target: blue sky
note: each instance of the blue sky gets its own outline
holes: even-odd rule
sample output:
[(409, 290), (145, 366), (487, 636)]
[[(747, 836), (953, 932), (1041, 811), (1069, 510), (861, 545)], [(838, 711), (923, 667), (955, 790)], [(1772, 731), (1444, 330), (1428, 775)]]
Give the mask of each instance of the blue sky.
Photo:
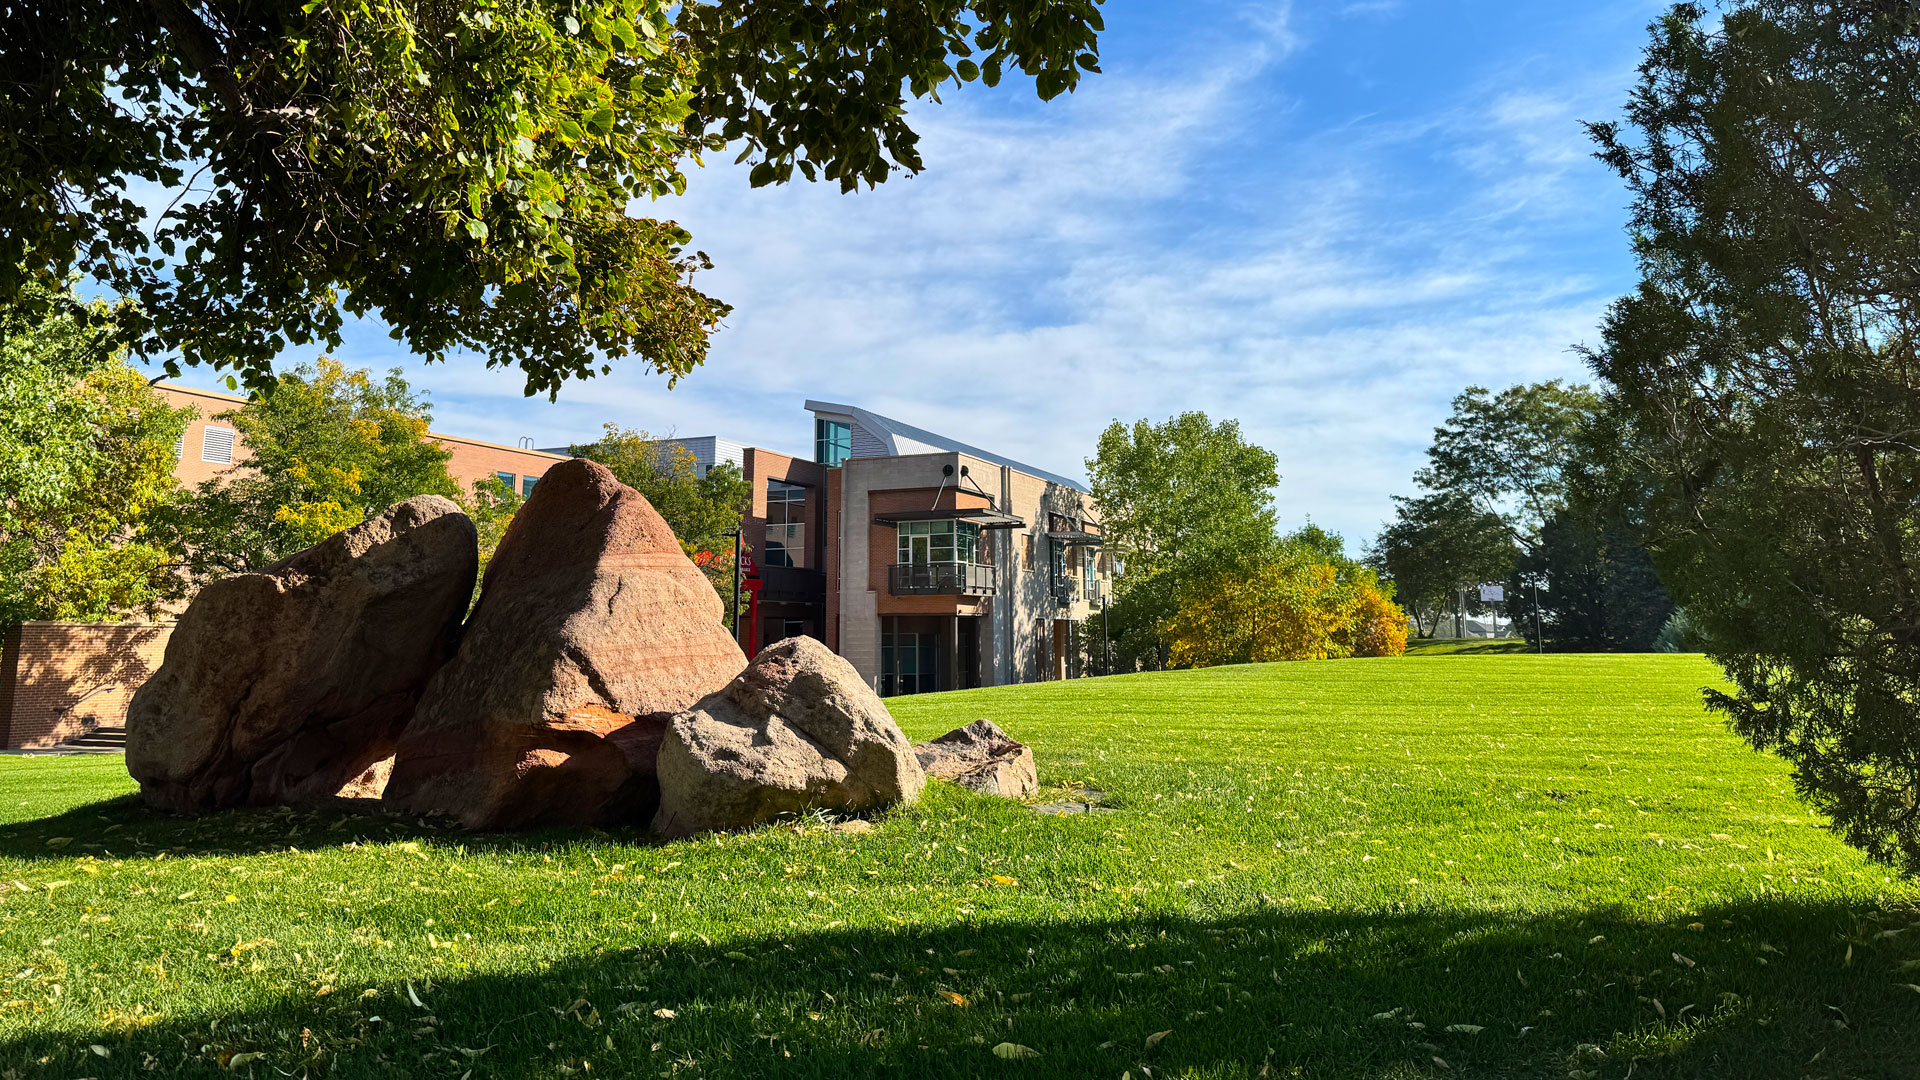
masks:
[[(427, 367), (411, 360), (378, 327), (359, 326), (336, 356), (355, 366), (400, 367), (433, 399), (436, 429), (509, 443), (525, 435), (543, 446), (589, 439), (608, 421), (656, 433), (717, 434), (790, 452), (811, 451), (806, 397), (846, 401), (1076, 477), (1106, 423), (1194, 410), (1240, 421), (1249, 437), (1279, 455), (1278, 507), (1288, 526), (1311, 520), (1344, 534), (1355, 551), (1391, 516), (1390, 495), (1407, 493), (1431, 432), (1463, 386), (1587, 376), (1572, 347), (1592, 340), (1604, 305), (1632, 283), (1621, 187), (1592, 158), (1580, 123), (1618, 114), (1657, 4), (1375, 0), (1340, 3), (1108, 0), (1102, 66), (1073, 96), (1040, 104), (1025, 86), (969, 87), (915, 113), (928, 170), (850, 197), (827, 185), (749, 190), (743, 169), (719, 165), (694, 174), (688, 196), (643, 210), (682, 221), (717, 264), (701, 286), (736, 306), (706, 365), (670, 392), (659, 377), (619, 373), (566, 388), (557, 403), (522, 397), (515, 372), (486, 370), (478, 358)], [(213, 386), (212, 375), (190, 370), (183, 382)]]

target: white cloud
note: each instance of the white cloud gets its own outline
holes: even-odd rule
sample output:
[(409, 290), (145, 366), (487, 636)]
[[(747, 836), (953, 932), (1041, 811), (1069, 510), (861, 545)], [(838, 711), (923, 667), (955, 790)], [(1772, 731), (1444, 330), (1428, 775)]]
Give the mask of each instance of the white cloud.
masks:
[[(1244, 39), (1229, 48), (1164, 56), (1088, 79), (1077, 94), (1039, 107), (974, 89), (918, 114), (929, 172), (848, 197), (821, 185), (751, 191), (731, 166), (698, 174), (687, 197), (648, 210), (682, 220), (719, 265), (702, 283), (737, 307), (705, 367), (671, 393), (654, 377), (624, 373), (568, 388), (557, 405), (517, 398), (518, 378), (469, 363), (415, 372), (435, 394), (440, 429), (545, 446), (591, 437), (605, 419), (658, 432), (717, 433), (794, 452), (811, 448), (806, 396), (843, 400), (1073, 475), (1108, 420), (1166, 416), (1188, 408), (1240, 419), (1251, 437), (1280, 454), (1282, 514), (1341, 530), (1357, 545), (1390, 513), (1390, 494), (1405, 493), (1431, 430), (1462, 386), (1584, 375), (1568, 347), (1589, 337), (1624, 263), (1565, 256), (1618, 238), (1618, 193), (1588, 156), (1577, 118), (1609, 113), (1624, 79), (1619, 63), (1603, 71), (1503, 70), (1413, 116), (1307, 125), (1275, 76), (1304, 43), (1279, 7), (1240, 10)], [(362, 332), (344, 357), (372, 366), (404, 361), (381, 335)]]

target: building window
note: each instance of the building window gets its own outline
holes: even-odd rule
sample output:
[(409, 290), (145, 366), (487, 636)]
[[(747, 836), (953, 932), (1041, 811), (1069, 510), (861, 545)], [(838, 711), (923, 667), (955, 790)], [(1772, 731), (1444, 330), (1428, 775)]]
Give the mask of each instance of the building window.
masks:
[(905, 565), (922, 565), (938, 563), (976, 563), (979, 552), (980, 529), (977, 524), (949, 521), (900, 522), (898, 540), (898, 563)]
[(1023, 558), (1022, 565), (1024, 570), (1031, 572), (1034, 568), (1036, 539), (1032, 532), (1024, 534)]
[(806, 567), (806, 507), (807, 487), (770, 479), (767, 490), (766, 537), (762, 560), (765, 565), (787, 567)]
[(830, 466), (838, 466), (851, 456), (851, 427), (849, 423), (816, 418), (816, 462)]
[(236, 436), (232, 429), (213, 427), (209, 426), (203, 430), (202, 461), (217, 464), (228, 465), (233, 463)]
[(523, 498), (531, 496), (539, 478), (532, 476), (521, 476), (521, 494)]
[(502, 471), (503, 472), (496, 472), (496, 477), (510, 494), (515, 488), (517, 478), (515, 473)]
[(939, 645), (937, 635), (932, 633), (899, 633), (882, 627), (882, 696), (890, 696), (934, 692), (939, 689)]

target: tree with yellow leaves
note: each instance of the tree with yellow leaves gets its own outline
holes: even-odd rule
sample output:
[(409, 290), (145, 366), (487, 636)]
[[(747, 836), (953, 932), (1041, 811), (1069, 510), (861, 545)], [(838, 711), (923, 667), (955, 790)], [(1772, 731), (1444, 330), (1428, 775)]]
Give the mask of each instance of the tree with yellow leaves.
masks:
[(1281, 544), (1278, 551), (1249, 572), (1217, 575), (1188, 590), (1167, 628), (1171, 640), (1170, 661), (1182, 667), (1369, 656), (1394, 656), (1403, 653), (1410, 624), (1374, 572), (1324, 548), (1339, 540), (1311, 528)]

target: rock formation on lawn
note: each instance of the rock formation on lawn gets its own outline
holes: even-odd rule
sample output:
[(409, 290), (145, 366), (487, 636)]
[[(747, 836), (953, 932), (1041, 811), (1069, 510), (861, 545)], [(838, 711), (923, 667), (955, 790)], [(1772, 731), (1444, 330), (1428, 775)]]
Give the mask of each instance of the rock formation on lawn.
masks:
[(981, 719), (932, 740), (915, 744), (914, 753), (927, 776), (941, 778), (979, 793), (1019, 798), (1032, 794), (1037, 788), (1036, 767), (1031, 749), (1008, 736), (991, 720)]
[(681, 837), (707, 831), (743, 828), (813, 808), (858, 813), (918, 799), (926, 781), (910, 746), (881, 701), (849, 663), (812, 638), (796, 636), (767, 648), (729, 685), (673, 719), (658, 757), (661, 802), (653, 829), (665, 837)]
[(598, 464), (575, 458), (548, 471), (509, 527), (488, 569), (458, 654), (431, 682), (400, 745), (385, 795), (387, 804), (413, 812), (454, 814), (468, 827), (485, 830), (646, 822), (658, 801), (654, 761), (669, 718), (729, 683), (746, 659), (722, 623), (721, 599), (647, 500)]
[(476, 528), (454, 503), (436, 495), (405, 501), (259, 573), (233, 575), (207, 584), (181, 617), (169, 641), (161, 668), (131, 697), (127, 722), (127, 765), (148, 803), (180, 812), (325, 800), (395, 750), (397, 737), (432, 675), (452, 656), (477, 569)]

